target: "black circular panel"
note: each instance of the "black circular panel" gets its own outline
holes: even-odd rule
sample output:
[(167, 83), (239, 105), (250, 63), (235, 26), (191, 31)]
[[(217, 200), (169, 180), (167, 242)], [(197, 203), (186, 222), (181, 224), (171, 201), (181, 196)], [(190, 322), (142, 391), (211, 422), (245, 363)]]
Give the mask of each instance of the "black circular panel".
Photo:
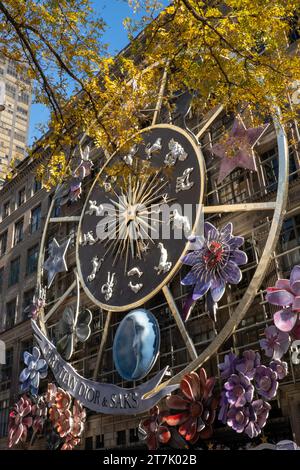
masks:
[(124, 311), (142, 304), (158, 292), (172, 277), (180, 265), (180, 259), (186, 248), (187, 242), (186, 236), (192, 231), (199, 218), (203, 192), (203, 162), (202, 155), (197, 145), (189, 134), (178, 127), (160, 124), (146, 129), (139, 134), (139, 138), (116, 153), (99, 173), (89, 193), (82, 212), (77, 240), (77, 265), (82, 284), (88, 296), (102, 308), (114, 311)]

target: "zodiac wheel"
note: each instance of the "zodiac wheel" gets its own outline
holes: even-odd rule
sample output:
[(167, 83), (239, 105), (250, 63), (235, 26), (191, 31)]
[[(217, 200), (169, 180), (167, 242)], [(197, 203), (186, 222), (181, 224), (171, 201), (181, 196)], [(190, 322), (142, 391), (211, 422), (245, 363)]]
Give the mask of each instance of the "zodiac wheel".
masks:
[[(200, 142), (222, 110), (221, 105), (203, 119), (195, 135), (186, 129), (167, 124), (154, 124), (142, 131), (106, 161), (90, 186), (80, 214), (53, 217), (52, 212), (58, 197), (65, 197), (67, 189), (57, 191), (50, 208), (41, 242), (38, 270), (38, 289), (44, 289), (46, 273), (50, 279), (50, 286), (55, 273), (64, 270), (65, 256), (69, 241), (52, 246), (52, 252), (45, 262), (45, 245), (49, 224), (78, 223), (76, 243), (76, 268), (74, 280), (60, 298), (42, 310), (38, 320), (42, 332), (47, 339), (47, 326), (52, 316), (67, 300), (71, 292), (77, 289), (77, 299), (72, 329), (79, 318), (80, 293), (84, 292), (94, 305), (101, 307), (107, 314), (100, 350), (104, 350), (112, 312), (128, 312), (141, 306), (162, 290), (190, 357), (190, 364), (162, 384), (163, 373), (144, 394), (156, 391), (155, 402), (172, 387), (176, 387), (185, 374), (195, 370), (216, 353), (233, 332), (246, 314), (263, 280), (280, 232), (287, 200), (288, 180), (288, 157), (286, 136), (276, 117), (273, 122), (277, 137), (279, 168), (277, 199), (270, 202), (254, 202), (208, 206), (204, 204), (206, 171)], [(202, 215), (267, 211), (273, 215), (268, 237), (251, 282), (232, 315), (208, 346), (198, 355), (168, 284), (181, 267), (182, 259), (191, 245), (183, 233), (195, 235)], [(89, 173), (91, 164), (86, 153), (82, 150), (79, 165), (76, 169), (75, 178), (82, 172), (81, 180)], [(148, 333), (156, 331), (150, 317), (137, 318), (130, 328), (143, 328)], [(75, 181), (67, 190), (77, 196), (81, 184)], [(148, 400), (148, 404), (133, 412), (142, 412), (154, 405), (155, 401)], [(117, 411), (121, 414), (132, 413), (131, 407)], [(145, 369), (149, 373), (154, 363), (150, 359)], [(193, 208), (188, 215), (184, 210), (185, 205)], [(153, 348), (153, 357), (160, 352)]]

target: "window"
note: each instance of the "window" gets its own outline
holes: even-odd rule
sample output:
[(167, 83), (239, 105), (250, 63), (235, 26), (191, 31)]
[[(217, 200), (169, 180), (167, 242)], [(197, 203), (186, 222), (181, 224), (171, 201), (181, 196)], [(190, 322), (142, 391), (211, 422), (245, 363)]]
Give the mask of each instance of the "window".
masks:
[(6, 330), (11, 328), (15, 325), (16, 313), (16, 299), (15, 299), (6, 304), (6, 319), (5, 326)]
[(126, 445), (126, 431), (124, 430), (122, 430), (117, 432), (117, 445)]
[(281, 231), (280, 235), (279, 244), (279, 249), (280, 253), (289, 252), (279, 258), (283, 272), (283, 274), (288, 276), (290, 272), (292, 266), (299, 264), (300, 260), (300, 214), (295, 216), (284, 220)]
[(34, 194), (41, 189), (41, 181), (36, 178), (35, 177), (33, 184), (33, 194)]
[(4, 268), (0, 268), (0, 293), (2, 292), (3, 288), (3, 280), (4, 272)]
[[(265, 180), (265, 186), (268, 191), (275, 191), (277, 188), (279, 168), (278, 167), (278, 154), (277, 147), (273, 149), (264, 153), (260, 156), (261, 165)], [(289, 153), (289, 181), (294, 180), (297, 176), (295, 160), (294, 155), (291, 150)]]
[(10, 348), (6, 350), (6, 360), (5, 364), (1, 365), (0, 366), (0, 392), (3, 391), (10, 389), (10, 385), (12, 376), (13, 353), (13, 348)]
[(5, 219), (9, 214), (10, 205), (9, 201), (7, 201), (3, 204), (2, 215), (2, 219)]
[(14, 134), (14, 138), (20, 141), (21, 142), (25, 143), (26, 141), (26, 136), (23, 134), (16, 132)]
[(33, 233), (40, 229), (41, 223), (41, 206), (37, 206), (36, 208), (31, 211), (31, 233)]
[(8, 64), (7, 69), (7, 74), (8, 74), (16, 78), (18, 78), (18, 74), (15, 66), (11, 64)]
[(131, 428), (129, 431), (129, 442), (132, 443), (137, 442), (139, 441), (138, 428)]
[(104, 447), (104, 434), (100, 434), (102, 435), (96, 435), (96, 449), (99, 449)]
[(18, 193), (18, 199), (17, 204), (18, 202), (18, 207), (22, 205), (25, 201), (25, 188), (22, 188)]
[(9, 282), (9, 286), (11, 286), (17, 283), (18, 283), (19, 279), (20, 263), (20, 257), (19, 257), (11, 261), (10, 268)]
[(85, 440), (85, 450), (92, 450), (93, 448), (93, 437), (91, 436), (92, 437), (87, 437)]
[(0, 256), (2, 256), (6, 253), (7, 247), (7, 238), (8, 232), (6, 231), (0, 235)]
[(14, 239), (14, 245), (16, 245), (22, 241), (23, 239), (23, 219), (22, 219), (15, 224)]
[(35, 289), (34, 288), (25, 292), (23, 296), (22, 315), (24, 320), (28, 318), (28, 306), (29, 308), (31, 304), (35, 293)]
[(32, 273), (36, 272), (37, 268), (38, 256), (38, 245), (35, 245), (35, 246), (29, 249), (27, 253), (26, 273), (28, 275), (32, 274)]
[(29, 97), (28, 93), (26, 93), (22, 91), (23, 92), (20, 92), (18, 99), (18, 101), (25, 104), (29, 104)]
[(15, 98), (16, 94), (16, 87), (7, 83), (5, 84), (6, 94), (9, 96), (13, 98)]
[(19, 106), (17, 106), (17, 112), (23, 115), (23, 116), (27, 116), (28, 115), (28, 111), (25, 109)]
[(246, 200), (249, 193), (247, 186), (247, 180), (245, 175), (241, 174), (241, 170), (236, 170), (226, 177), (222, 183), (222, 187), (219, 190), (219, 199), (223, 204), (227, 203), (231, 204), (232, 203), (240, 203)]
[(8, 429), (9, 413), (9, 400), (7, 399), (5, 400), (1, 400), (0, 403), (0, 438), (7, 436)]

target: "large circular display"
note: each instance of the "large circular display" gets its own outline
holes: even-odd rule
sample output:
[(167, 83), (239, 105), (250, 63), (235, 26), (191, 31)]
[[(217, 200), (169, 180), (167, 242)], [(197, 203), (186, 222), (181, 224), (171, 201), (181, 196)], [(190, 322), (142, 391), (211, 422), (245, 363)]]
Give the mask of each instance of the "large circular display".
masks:
[(105, 165), (96, 179), (88, 195), (82, 212), (77, 240), (77, 259), (78, 271), (85, 291), (92, 301), (108, 311), (127, 311), (140, 305), (158, 292), (171, 278), (179, 267), (181, 255), (186, 251), (187, 237), (194, 229), (199, 219), (203, 194), (203, 177), (204, 171), (201, 151), (191, 136), (178, 127), (161, 124), (143, 130), (134, 141), (117, 152)]
[(152, 368), (156, 361), (159, 352), (160, 344), (160, 333), (159, 326), (155, 318), (151, 312), (143, 309), (137, 309), (126, 315), (119, 325), (114, 339), (113, 350), (113, 357), (115, 366), (120, 376), (126, 380), (139, 380), (145, 377)]

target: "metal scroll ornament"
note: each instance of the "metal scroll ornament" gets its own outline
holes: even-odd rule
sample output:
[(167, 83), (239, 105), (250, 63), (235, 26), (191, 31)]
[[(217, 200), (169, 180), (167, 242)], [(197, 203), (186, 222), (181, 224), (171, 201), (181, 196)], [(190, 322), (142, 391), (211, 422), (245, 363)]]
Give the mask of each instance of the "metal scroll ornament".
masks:
[(32, 320), (31, 322), (35, 337), (43, 354), (44, 358), (51, 369), (58, 384), (75, 398), (81, 402), (83, 406), (99, 413), (114, 415), (134, 415), (148, 411), (163, 398), (179, 387), (177, 384), (165, 387), (159, 391), (155, 391), (167, 372), (168, 367), (159, 372), (150, 380), (137, 387), (128, 389), (119, 387), (112, 384), (100, 383), (81, 377), (72, 366), (61, 357), (56, 348), (47, 338), (39, 328), (36, 322)]
[[(196, 227), (199, 220), (204, 187), (204, 166), (201, 150), (189, 133), (176, 126), (161, 124), (143, 130), (137, 137), (137, 142), (131, 142), (116, 152), (98, 174), (87, 197), (80, 219), (77, 241), (77, 267), (81, 283), (86, 293), (96, 305), (111, 311), (128, 311), (143, 304), (157, 293), (174, 275), (180, 266), (180, 258), (187, 250), (187, 237)], [(135, 268), (144, 275), (129, 275)], [(97, 265), (101, 259), (101, 268)]]

